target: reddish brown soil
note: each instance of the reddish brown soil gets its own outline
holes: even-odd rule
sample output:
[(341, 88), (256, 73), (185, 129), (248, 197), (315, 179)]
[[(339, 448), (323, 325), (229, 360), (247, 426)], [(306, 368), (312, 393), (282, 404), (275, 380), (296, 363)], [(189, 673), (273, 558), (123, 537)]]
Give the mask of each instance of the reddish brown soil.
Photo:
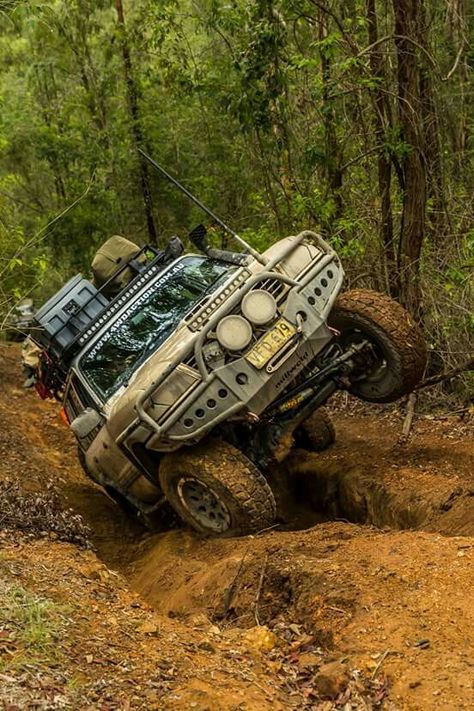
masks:
[[(44, 708), (61, 708), (44, 702), (56, 687), (65, 708), (222, 709), (344, 709), (472, 709), (474, 694), (474, 543), (473, 424), (457, 419), (417, 419), (408, 443), (400, 443), (401, 419), (397, 411), (337, 412), (334, 416), (338, 432), (337, 444), (320, 456), (295, 451), (277, 474), (283, 486), (280, 527), (261, 534), (233, 540), (204, 540), (183, 529), (152, 535), (143, 532), (83, 476), (76, 462), (74, 441), (57, 416), (57, 406), (22, 390), (14, 348), (0, 347), (0, 479), (18, 477), (29, 490), (41, 489), (50, 476), (57, 481), (65, 503), (81, 513), (92, 528), (97, 555), (57, 541), (26, 539), (10, 532), (3, 534), (0, 579), (14, 580), (38, 594), (70, 605), (70, 624), (58, 643), (64, 659), (59, 666), (40, 670), (43, 687), (23, 678), (20, 708), (28, 708), (27, 700), (42, 698)], [(9, 671), (7, 702), (11, 703), (21, 678)], [(260, 624), (274, 631), (259, 645)]]

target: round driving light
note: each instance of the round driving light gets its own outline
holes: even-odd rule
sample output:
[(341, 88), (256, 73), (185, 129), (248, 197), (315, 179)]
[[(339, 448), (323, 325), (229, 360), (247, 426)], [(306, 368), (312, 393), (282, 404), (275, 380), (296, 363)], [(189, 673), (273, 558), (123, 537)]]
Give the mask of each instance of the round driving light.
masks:
[(246, 294), (242, 301), (242, 312), (247, 319), (257, 326), (262, 326), (273, 320), (277, 312), (277, 305), (275, 299), (269, 292), (262, 290), (254, 290)]
[(239, 351), (243, 349), (250, 343), (252, 336), (252, 328), (249, 322), (240, 315), (230, 315), (223, 318), (218, 325), (216, 331), (217, 338), (221, 346), (226, 349), (232, 351)]

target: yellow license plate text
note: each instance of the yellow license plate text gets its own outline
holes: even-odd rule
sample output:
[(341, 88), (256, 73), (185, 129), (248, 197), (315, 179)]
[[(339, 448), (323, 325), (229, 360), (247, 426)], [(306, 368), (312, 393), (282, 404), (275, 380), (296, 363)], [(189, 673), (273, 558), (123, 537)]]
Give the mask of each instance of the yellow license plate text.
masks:
[(284, 319), (280, 319), (272, 329), (261, 338), (246, 356), (246, 360), (259, 369), (263, 368), (268, 362), (296, 333), (296, 328), (290, 323)]

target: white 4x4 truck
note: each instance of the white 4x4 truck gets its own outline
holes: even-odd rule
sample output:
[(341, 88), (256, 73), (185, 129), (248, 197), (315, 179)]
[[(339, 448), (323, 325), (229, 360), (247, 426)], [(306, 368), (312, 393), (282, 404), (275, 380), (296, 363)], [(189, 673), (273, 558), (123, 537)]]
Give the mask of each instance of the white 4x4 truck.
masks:
[(410, 315), (397, 303), (376, 291), (356, 290), (340, 294), (344, 273), (335, 251), (316, 234), (308, 231), (280, 240), (260, 255), (239, 238), (244, 254), (210, 249), (205, 242), (205, 229), (201, 226), (189, 236), (205, 252), (200, 254), (159, 253), (146, 247), (120, 263), (108, 283), (99, 289), (78, 275), (36, 313), (36, 340), (42, 349), (38, 389), (43, 396), (54, 395), (62, 400), (66, 416), (79, 443), (80, 460), (87, 474), (117, 500), (148, 520), (167, 500), (183, 520), (204, 534), (237, 535), (271, 527), (276, 517), (275, 499), (269, 481), (270, 465), (289, 449), (281, 445), (294, 439), (311, 447), (311, 418), (336, 390), (344, 389), (368, 402), (389, 403), (412, 391), (424, 372), (426, 353), (422, 334)]

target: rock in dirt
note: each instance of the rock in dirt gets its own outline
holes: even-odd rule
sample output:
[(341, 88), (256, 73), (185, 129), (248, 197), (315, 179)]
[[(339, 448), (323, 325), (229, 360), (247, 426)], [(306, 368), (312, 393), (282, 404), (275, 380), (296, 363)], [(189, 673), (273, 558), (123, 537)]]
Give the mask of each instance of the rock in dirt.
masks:
[(321, 663), (321, 656), (318, 654), (310, 652), (306, 652), (298, 656), (298, 664), (303, 667), (319, 667)]
[(278, 638), (268, 627), (259, 625), (248, 629), (243, 636), (243, 642), (251, 652), (255, 652), (259, 653), (272, 651), (278, 642)]
[(155, 622), (151, 621), (146, 621), (138, 627), (138, 631), (143, 634), (151, 636), (158, 636), (159, 632), (159, 627)]
[(330, 699), (335, 699), (345, 690), (350, 679), (346, 665), (339, 661), (333, 661), (321, 666), (314, 680), (315, 686), (321, 696)]

